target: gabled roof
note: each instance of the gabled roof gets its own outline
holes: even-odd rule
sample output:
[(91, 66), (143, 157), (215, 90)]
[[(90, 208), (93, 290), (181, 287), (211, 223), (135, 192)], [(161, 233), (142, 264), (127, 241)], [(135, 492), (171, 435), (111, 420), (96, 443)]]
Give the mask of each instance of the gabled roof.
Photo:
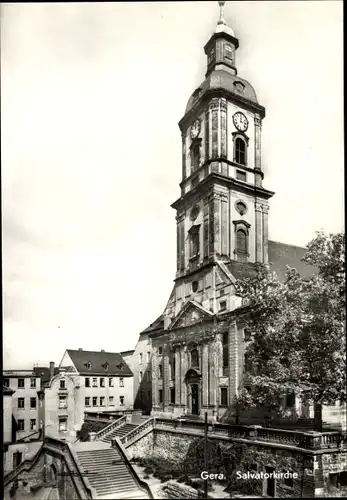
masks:
[(213, 317), (213, 313), (205, 308), (201, 305), (193, 300), (188, 300), (184, 305), (181, 310), (171, 324), (169, 328), (170, 330), (178, 326), (188, 326), (191, 324), (201, 321), (202, 319), (211, 318)]
[[(120, 353), (114, 353), (99, 351), (69, 350), (68, 348), (67, 352), (71, 359), (78, 373), (82, 375), (116, 376), (127, 377), (133, 376), (132, 372)], [(88, 363), (91, 363), (91, 369), (87, 368)]]
[(276, 273), (280, 281), (283, 281), (285, 277), (286, 266), (296, 269), (303, 278), (308, 277), (317, 272), (314, 267), (308, 265), (301, 261), (307, 250), (307, 248), (291, 245), (284, 243), (272, 241), (268, 240), (268, 250), (270, 269)]
[(163, 315), (161, 315), (152, 323), (144, 330), (139, 334), (141, 335), (146, 334), (152, 332), (156, 330), (159, 330), (164, 328), (164, 320)]

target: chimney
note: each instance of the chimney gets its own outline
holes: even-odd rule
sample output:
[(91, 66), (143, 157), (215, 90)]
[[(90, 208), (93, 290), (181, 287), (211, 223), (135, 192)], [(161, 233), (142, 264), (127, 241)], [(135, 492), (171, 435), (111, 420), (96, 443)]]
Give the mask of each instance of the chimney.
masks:
[(52, 360), (49, 365), (49, 371), (50, 379), (52, 379), (54, 375), (54, 372), (55, 364)]
[(101, 349), (101, 352), (105, 352), (105, 350), (103, 349)]
[(83, 351), (83, 348), (80, 348), (77, 350), (82, 351)]

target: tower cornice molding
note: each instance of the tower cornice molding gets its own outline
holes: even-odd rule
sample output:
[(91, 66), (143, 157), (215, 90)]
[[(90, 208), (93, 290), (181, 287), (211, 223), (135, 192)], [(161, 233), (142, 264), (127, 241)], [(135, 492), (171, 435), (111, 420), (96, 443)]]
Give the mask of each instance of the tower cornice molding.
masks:
[(247, 110), (255, 113), (262, 119), (264, 119), (266, 114), (265, 108), (261, 105), (228, 90), (221, 88), (217, 88), (215, 89), (207, 89), (202, 95), (199, 101), (197, 101), (193, 108), (188, 111), (178, 123), (181, 133), (185, 133), (186, 130), (201, 113), (202, 109), (210, 99), (217, 98), (223, 98), (232, 103), (243, 106)]

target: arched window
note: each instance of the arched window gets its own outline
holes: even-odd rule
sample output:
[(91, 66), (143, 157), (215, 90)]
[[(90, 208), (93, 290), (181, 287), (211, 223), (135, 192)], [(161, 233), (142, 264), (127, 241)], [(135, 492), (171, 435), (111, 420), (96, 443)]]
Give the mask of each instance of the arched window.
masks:
[(191, 352), (191, 366), (194, 367), (199, 367), (199, 354), (197, 349), (193, 349)]
[(242, 229), (238, 229), (236, 235), (236, 249), (237, 253), (247, 254), (247, 237), (246, 232)]
[(235, 141), (235, 162), (242, 165), (246, 165), (246, 143), (243, 138), (238, 137)]
[(50, 468), (50, 477), (51, 481), (55, 483), (57, 479), (57, 470), (55, 465), (53, 463)]
[(193, 172), (197, 170), (199, 168), (200, 164), (200, 143), (198, 143), (194, 145), (191, 151), (191, 172)]

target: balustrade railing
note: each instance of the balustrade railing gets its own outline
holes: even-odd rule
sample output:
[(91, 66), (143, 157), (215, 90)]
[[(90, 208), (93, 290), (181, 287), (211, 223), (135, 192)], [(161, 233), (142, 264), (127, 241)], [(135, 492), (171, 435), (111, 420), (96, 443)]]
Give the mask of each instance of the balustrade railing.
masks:
[(154, 429), (156, 418), (151, 418), (131, 431), (127, 434), (119, 439), (122, 445), (125, 445), (139, 436), (145, 431), (146, 431), (150, 428)]
[(107, 426), (99, 431), (95, 434), (95, 440), (99, 440), (106, 435), (118, 427), (126, 422), (126, 416), (124, 416), (119, 419), (115, 420), (114, 420)]

